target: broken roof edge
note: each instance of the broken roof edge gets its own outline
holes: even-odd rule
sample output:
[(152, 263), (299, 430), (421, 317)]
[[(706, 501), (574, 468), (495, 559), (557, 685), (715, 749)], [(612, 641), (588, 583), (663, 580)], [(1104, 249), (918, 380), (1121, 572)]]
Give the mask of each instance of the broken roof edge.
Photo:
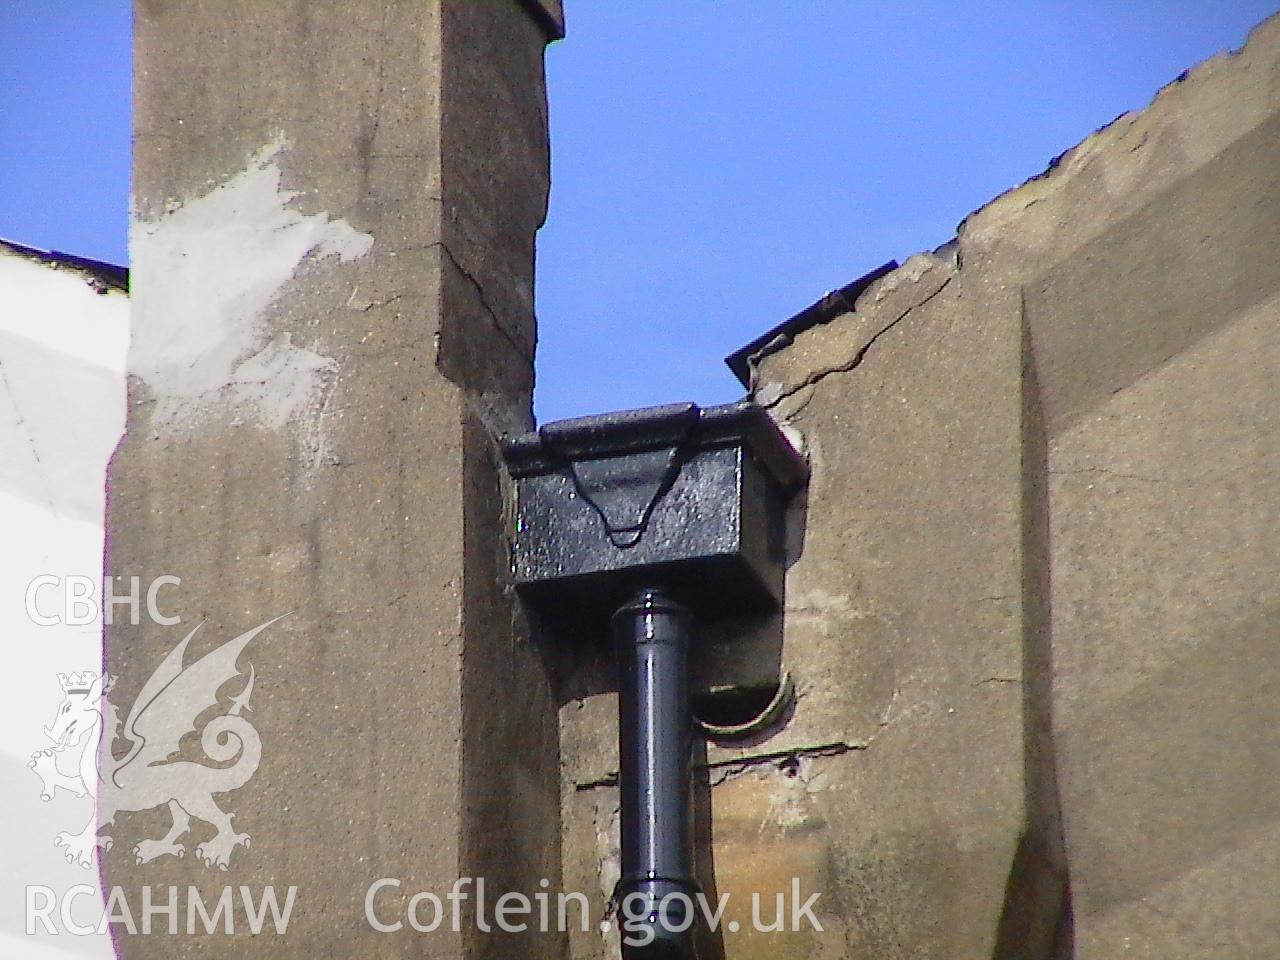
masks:
[[(1157, 90), (1145, 106), (1125, 112), (1051, 159), (1043, 169), (977, 206), (960, 221), (952, 238), (932, 251), (935, 256), (948, 256), (960, 267), (977, 225), (998, 215), (1007, 204), (1017, 204), (1008, 212), (1012, 218), (1017, 216), (1039, 200), (1025, 201), (1026, 191), (1056, 184), (1090, 161), (1092, 154), (1106, 147), (1113, 138), (1123, 136), (1127, 125), (1139, 122), (1148, 123), (1173, 99), (1201, 83), (1219, 78), (1227, 70), (1248, 67), (1250, 57), (1262, 56), (1267, 45), (1280, 42), (1280, 13), (1275, 13), (1254, 26), (1241, 46), (1218, 53), (1187, 69)], [(760, 360), (787, 347), (798, 333), (854, 310), (854, 300), (876, 281), (900, 265), (892, 260), (840, 290), (833, 292), (724, 359), (745, 388), (751, 389), (752, 368)], [(1011, 229), (1008, 221), (997, 225), (999, 229)]]
[(797, 335), (819, 324), (830, 322), (836, 317), (854, 310), (858, 299), (873, 283), (899, 267), (897, 260), (890, 260), (841, 288), (830, 292), (808, 307), (763, 334), (725, 358), (725, 362), (745, 388), (750, 389), (752, 369), (761, 359), (788, 346)]
[(126, 267), (54, 250), (43, 250), (0, 237), (0, 252), (9, 252), (20, 257), (54, 267), (67, 267), (89, 280), (97, 281), (107, 288), (114, 289), (127, 294), (129, 289), (129, 271)]
[[(1068, 178), (1078, 169), (1091, 162), (1095, 153), (1106, 148), (1115, 138), (1122, 137), (1131, 124), (1149, 123), (1179, 95), (1198, 85), (1218, 78), (1224, 69), (1248, 69), (1249, 58), (1263, 55), (1264, 48), (1280, 39), (1280, 12), (1269, 15), (1250, 29), (1239, 46), (1221, 50), (1192, 65), (1159, 87), (1144, 104), (1122, 112), (1049, 160), (1043, 169), (1000, 192), (969, 212), (956, 227), (956, 239), (964, 241), (974, 225), (990, 215), (996, 215), (1006, 203), (1024, 197), (1027, 190), (1038, 184)], [(1145, 133), (1142, 140), (1130, 150), (1137, 150), (1145, 141)]]

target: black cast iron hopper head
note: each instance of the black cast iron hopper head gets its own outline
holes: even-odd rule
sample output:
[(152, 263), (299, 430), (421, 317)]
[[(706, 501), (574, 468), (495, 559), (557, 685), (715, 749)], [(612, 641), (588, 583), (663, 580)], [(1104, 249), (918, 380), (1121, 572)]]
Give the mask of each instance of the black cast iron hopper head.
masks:
[(807, 466), (763, 408), (745, 401), (702, 409), (690, 402), (548, 423), (535, 432), (504, 441), (504, 454), (515, 483), (513, 566), (517, 591), (548, 621), (578, 628), (603, 629), (610, 613), (642, 587), (657, 586), (669, 591), (704, 620), (774, 610), (781, 603), (785, 564), (785, 507), (807, 478)]

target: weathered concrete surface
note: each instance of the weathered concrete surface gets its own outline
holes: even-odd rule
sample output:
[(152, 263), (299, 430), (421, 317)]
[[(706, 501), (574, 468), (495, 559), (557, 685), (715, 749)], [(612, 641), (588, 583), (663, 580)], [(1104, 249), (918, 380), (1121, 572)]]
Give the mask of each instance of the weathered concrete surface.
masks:
[(1024, 826), (1024, 733), (1015, 682), (1024, 653), (1022, 577), (1021, 346), (1015, 297), (1002, 288), (968, 283), (947, 258), (919, 257), (869, 291), (863, 314), (816, 331), (766, 365), (763, 376), (782, 385), (774, 406), (804, 433), (813, 468), (804, 550), (789, 576), (784, 660), (803, 692), (794, 723), (809, 729), (805, 742), (818, 744), (833, 737), (866, 745), (864, 750), (811, 762), (821, 776), (812, 819), (826, 825), (823, 947), (829, 956), (977, 956), (990, 953), (1008, 875)]
[(165, 809), (119, 815), (106, 875), (137, 903), (141, 886), (196, 885), (211, 906), (224, 885), (298, 887), (288, 934), (252, 936), (238, 911), (235, 935), (125, 937), (124, 957), (553, 956), (560, 938), (483, 939), (467, 921), (463, 931), (376, 933), (365, 920), (365, 890), (382, 876), (401, 881), (375, 904), (383, 922), (404, 921), (406, 901), (419, 890), (444, 895), (457, 876), (485, 876), (491, 889), (534, 891), (543, 876), (559, 886), (556, 719), (544, 673), (505, 588), (501, 482), (492, 435), (530, 424), (533, 238), (546, 210), (546, 109), (541, 65), (546, 29), (521, 2), (278, 4), (139, 1), (136, 12), (134, 317), (128, 434), (111, 465), (107, 563), (112, 574), (180, 577), (181, 627), (117, 626), (108, 635), (107, 661), (126, 709), (167, 652), (201, 620), (187, 660), (274, 616), (289, 614), (254, 640), (240, 660), (257, 672), (250, 717), (262, 740), (262, 763), (244, 787), (216, 798), (253, 845), (232, 849), (226, 873), (199, 863), (194, 846), (214, 831), (197, 820), (184, 856), (135, 865), (133, 844), (167, 830)]
[[(871, 287), (851, 312), (805, 333), (761, 363), (753, 393), (805, 439), (813, 468), (804, 541), (789, 575), (781, 660), (800, 692), (794, 714), (779, 731), (738, 749), (711, 747), (711, 850), (716, 890), (741, 897), (798, 876), (804, 889), (821, 888), (822, 934), (778, 938), (725, 934), (725, 956), (1097, 960), (1119, 957), (1248, 958), (1280, 955), (1280, 809), (1273, 800), (1280, 762), (1277, 637), (1280, 633), (1280, 422), (1280, 17), (1258, 28), (1242, 53), (1214, 58), (1061, 157), (1050, 170), (970, 216), (951, 245), (909, 261)], [(616, 856), (608, 697), (584, 695), (561, 710), (566, 790), (566, 876), (607, 891)], [(574, 956), (605, 955), (596, 932), (573, 939)], [(736, 673), (756, 683), (758, 668), (742, 662)]]
[[(1014, 684), (1023, 650), (1018, 605), (1021, 579), (1020, 346), (1015, 301), (997, 291), (968, 300), (954, 293), (958, 272), (946, 259), (917, 258), (871, 294), (868, 313), (814, 334), (837, 337), (811, 355), (805, 337), (770, 363), (769, 376), (794, 359), (795, 380), (775, 402), (798, 408), (813, 467), (804, 547), (789, 574), (784, 661), (796, 679), (798, 703), (790, 722), (773, 736), (745, 747), (712, 747), (711, 830), (716, 890), (728, 896), (741, 929), (724, 933), (725, 956), (919, 956), (920, 944), (972, 928), (974, 913), (1001, 898), (1022, 825), (1023, 734)], [(775, 894), (791, 897), (793, 877), (807, 893), (820, 892), (816, 911), (824, 931), (753, 933), (750, 922), (752, 893), (761, 897), (763, 920), (773, 917)], [(589, 782), (581, 739), (604, 726), (600, 708), (590, 702), (579, 710), (597, 718), (584, 724), (564, 714), (566, 769)], [(939, 755), (986, 757), (980, 777), (948, 779), (946, 791), (937, 790)], [(941, 407), (917, 392), (916, 371), (933, 368), (950, 393)], [(861, 353), (863, 388), (852, 402), (833, 371)], [(762, 754), (781, 754), (768, 764), (743, 763)], [(607, 768), (612, 758), (598, 749), (596, 768)], [(991, 722), (1000, 710), (1012, 715), (1009, 724)]]
[(541, 24), (550, 39), (562, 39), (565, 32), (565, 24), (563, 4), (562, 0), (521, 0), (537, 22)]

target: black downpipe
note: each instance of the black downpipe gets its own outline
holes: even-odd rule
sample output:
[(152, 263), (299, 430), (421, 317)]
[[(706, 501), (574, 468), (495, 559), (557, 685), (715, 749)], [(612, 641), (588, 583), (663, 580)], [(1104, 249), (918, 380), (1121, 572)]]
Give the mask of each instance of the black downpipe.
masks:
[(545, 424), (536, 432), (504, 439), (503, 453), (515, 484), (511, 561), (517, 590), (539, 613), (547, 630), (566, 638), (606, 633), (609, 615), (618, 658), (621, 831), (621, 873), (614, 894), (625, 960), (696, 960), (698, 938), (710, 952), (721, 952), (703, 927), (694, 862), (692, 785), (693, 735), (688, 672), (693, 617), (673, 596), (691, 605), (701, 623), (782, 609), (786, 554), (783, 535), (788, 504), (807, 479), (807, 465), (763, 408), (748, 400), (704, 409), (690, 402)]
[(613, 623), (619, 668), (619, 721), (621, 828), (621, 876), (615, 891), (625, 960), (694, 960), (695, 898), (699, 890), (694, 878), (691, 791), (692, 729), (688, 690), (689, 612), (657, 589), (643, 589), (615, 613)]

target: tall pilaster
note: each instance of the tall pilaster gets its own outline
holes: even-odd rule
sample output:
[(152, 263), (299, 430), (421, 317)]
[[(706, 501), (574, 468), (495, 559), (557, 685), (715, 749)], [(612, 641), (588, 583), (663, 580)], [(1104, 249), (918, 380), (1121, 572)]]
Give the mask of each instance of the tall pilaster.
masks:
[[(528, 936), (502, 944), (454, 928), (448, 909), (434, 932), (414, 931), (405, 907), (421, 891), (443, 898), (458, 877), (485, 876), (491, 889), (537, 891), (539, 879), (559, 880), (556, 716), (548, 682), (505, 585), (501, 475), (493, 435), (529, 426), (533, 346), (533, 241), (546, 209), (549, 170), (542, 48), (559, 30), (558, 10), (532, 0), (279, 3), (140, 0), (136, 7), (135, 152), (128, 432), (110, 468), (107, 565), (113, 576), (182, 579), (162, 594), (181, 624), (120, 623), (108, 630), (106, 661), (123, 721), (151, 698), (167, 655), (199, 624), (185, 651), (186, 666), (273, 618), (220, 673), (191, 669), (126, 737), (141, 753), (121, 769), (106, 881), (122, 888), (140, 928), (145, 886), (157, 904), (179, 891), (178, 933), (169, 935), (169, 913), (153, 914), (152, 933), (121, 937), (123, 957), (244, 957), (552, 955), (557, 942)], [(186, 728), (179, 701), (206, 718), (232, 714), (221, 771)], [(271, 886), (282, 909), (296, 887), (286, 933), (251, 931), (240, 888), (257, 904)], [(233, 932), (186, 931), (195, 896), (212, 912), (231, 887)], [(171, 790), (151, 761), (169, 737), (188, 766)], [(157, 842), (171, 827), (171, 799), (192, 819), (181, 855)], [(386, 878), (371, 900), (379, 931), (365, 914), (370, 884)], [(432, 925), (431, 902), (419, 899), (419, 926)]]

